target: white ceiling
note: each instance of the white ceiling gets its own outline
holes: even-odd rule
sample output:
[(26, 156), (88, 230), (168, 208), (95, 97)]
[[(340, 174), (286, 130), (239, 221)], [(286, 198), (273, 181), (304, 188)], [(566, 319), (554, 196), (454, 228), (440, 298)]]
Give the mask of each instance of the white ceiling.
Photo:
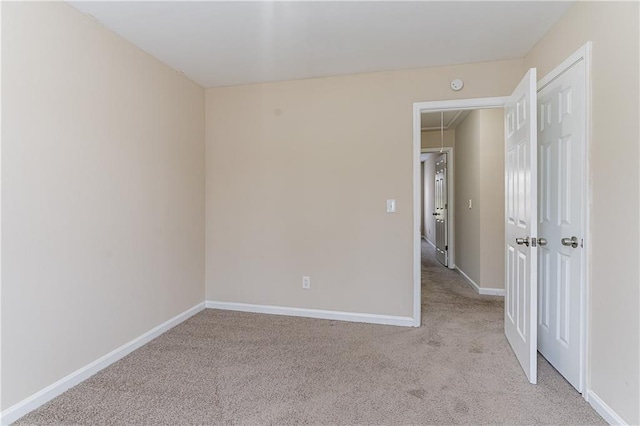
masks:
[(415, 68), (523, 57), (569, 8), (572, 2), (486, 2), (482, 1), (462, 2), (453, 1), (405, 2), (393, 1), (379, 2), (282, 2), (90, 1), (70, 1), (71, 6), (91, 15), (106, 27), (203, 86), (212, 87), (389, 70)]

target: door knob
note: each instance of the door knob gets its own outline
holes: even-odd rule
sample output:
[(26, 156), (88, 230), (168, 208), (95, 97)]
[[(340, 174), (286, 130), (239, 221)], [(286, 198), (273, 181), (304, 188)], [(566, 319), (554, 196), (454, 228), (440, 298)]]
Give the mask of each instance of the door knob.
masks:
[(524, 237), (526, 238), (516, 238), (516, 243), (519, 245), (526, 245), (528, 248), (529, 244), (529, 237)]
[(547, 241), (546, 238), (542, 238), (542, 236), (540, 239), (539, 237), (537, 241), (539, 246), (543, 246), (547, 245)]
[(561, 240), (561, 244), (565, 246), (570, 246), (574, 248), (577, 248), (578, 246), (578, 238), (574, 236), (570, 237), (572, 238), (562, 238)]

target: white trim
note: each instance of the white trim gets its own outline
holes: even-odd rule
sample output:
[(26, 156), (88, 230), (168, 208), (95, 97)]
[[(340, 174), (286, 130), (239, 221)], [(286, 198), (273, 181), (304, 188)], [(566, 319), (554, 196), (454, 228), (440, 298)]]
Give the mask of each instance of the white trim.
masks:
[(508, 97), (503, 96), (501, 97), (473, 98), (466, 99), (446, 100), (422, 102), (418, 102), (414, 103), (414, 110), (418, 109), (420, 113), (427, 112), (435, 112), (451, 110), (469, 110), (493, 108), (503, 108), (508, 100)]
[(3, 411), (0, 415), (0, 424), (5, 425), (13, 422), (61, 394), (70, 388), (78, 384), (154, 339), (175, 326), (201, 311), (205, 308), (205, 303), (203, 302), (161, 324), (118, 348), (70, 374), (21, 401)]
[(608, 424), (613, 425), (628, 425), (619, 415), (591, 390), (590, 390), (586, 394), (585, 398), (593, 408)]
[[(447, 154), (447, 167), (448, 171), (446, 176), (447, 182), (447, 202), (448, 206), (447, 211), (447, 244), (448, 248), (447, 253), (447, 268), (454, 269), (455, 265), (455, 158), (454, 147), (447, 147), (439, 148), (422, 148), (420, 153), (442, 153), (440, 152)], [(435, 247), (434, 243), (431, 244)]]
[[(2, 120), (0, 119), (0, 241), (2, 241), (2, 197), (1, 195), (3, 186), (1, 181), (2, 171), (2, 135)], [(2, 306), (2, 287), (3, 289), (2, 280), (2, 244), (0, 244), (0, 306)], [(2, 361), (2, 337), (0, 332), (0, 379), (2, 376), (2, 366), (4, 365)], [(2, 32), (1, 28), (2, 24), (2, 5), (0, 5), (0, 46), (2, 46)], [(2, 81), (2, 77), (1, 54), (0, 57), (0, 82)], [(0, 402), (2, 399), (2, 387), (0, 382)], [(2, 117), (2, 102), (0, 102), (0, 118)], [(2, 99), (2, 88), (0, 83), (0, 99)], [(2, 330), (1, 318), (0, 314), (0, 330)], [(1, 412), (0, 414), (0, 423), (1, 421)]]
[(585, 245), (583, 261), (580, 321), (582, 325), (580, 336), (582, 342), (580, 358), (581, 368), (581, 376), (580, 380), (582, 389), (578, 389), (586, 400), (590, 392), (588, 383), (589, 353), (588, 349), (590, 330), (589, 312), (590, 300), (590, 283), (591, 231), (591, 216), (590, 212), (592, 203), (592, 187), (590, 177), (590, 167), (591, 161), (590, 150), (592, 129), (591, 98), (592, 100), (591, 68), (592, 42), (589, 41), (543, 77), (537, 84), (538, 92), (570, 68), (582, 60), (585, 64), (585, 127), (584, 131), (585, 139), (584, 153), (585, 157), (583, 174), (582, 178), (584, 186), (582, 211), (584, 212), (582, 233)]
[(505, 289), (493, 288), (487, 288), (481, 287), (479, 293), (481, 295), (485, 295), (496, 296), (505, 297)]
[(481, 98), (439, 101), (423, 102), (417, 102), (413, 104), (413, 214), (414, 221), (413, 228), (413, 325), (419, 328), (421, 319), (421, 214), (421, 203), (420, 190), (422, 186), (420, 179), (421, 127), (421, 112), (429, 112), (451, 110), (467, 110), (483, 108), (500, 108), (505, 106), (507, 97), (492, 97), (488, 98)]
[(460, 268), (456, 267), (454, 268), (468, 281), (471, 286), (477, 293), (481, 295), (500, 296), (505, 297), (505, 290), (497, 288), (489, 288), (481, 287), (464, 272)]
[(409, 327), (414, 325), (414, 319), (410, 317), (405, 317), (375, 314), (356, 313), (313, 309), (253, 304), (228, 302), (210, 301), (206, 301), (206, 308), (215, 309), (256, 313), (323, 319), (366, 323)]
[(424, 237), (425, 241), (433, 247), (435, 248), (436, 247), (434, 243), (426, 237)]
[(413, 278), (413, 326), (419, 327), (421, 323), (421, 242), (420, 238), (422, 219), (422, 208), (423, 210), (421, 190), (422, 186), (420, 158), (421, 154), (421, 110), (414, 102), (413, 113), (413, 144), (412, 148), (413, 178)]
[(583, 55), (585, 62), (585, 82), (586, 86), (585, 95), (586, 126), (585, 137), (585, 163), (583, 179), (585, 184), (584, 189), (584, 210), (585, 214), (583, 225), (585, 227), (584, 238), (585, 249), (583, 270), (584, 278), (583, 284), (585, 289), (582, 302), (583, 306), (583, 322), (584, 326), (583, 333), (583, 366), (582, 370), (583, 378), (582, 382), (583, 386), (582, 392), (584, 397), (589, 389), (589, 344), (591, 325), (590, 327), (591, 271), (591, 255), (592, 251), (591, 244), (592, 239), (591, 212), (592, 201), (591, 164), (592, 115), (592, 79), (591, 75), (592, 59), (592, 42), (590, 41), (583, 46)]

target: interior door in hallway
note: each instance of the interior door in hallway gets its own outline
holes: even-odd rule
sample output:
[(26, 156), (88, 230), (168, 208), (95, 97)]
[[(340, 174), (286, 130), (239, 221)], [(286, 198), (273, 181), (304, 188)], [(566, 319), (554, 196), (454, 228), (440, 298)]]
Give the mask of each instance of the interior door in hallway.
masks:
[(505, 206), (505, 249), (506, 253), (505, 272), (505, 316), (504, 324), (506, 336), (529, 381), (533, 384), (537, 382), (537, 258), (536, 246), (537, 228), (537, 166), (536, 69), (530, 69), (508, 100), (505, 106), (505, 186), (506, 199)]
[(447, 183), (447, 155), (443, 154), (436, 158), (435, 171), (435, 212), (433, 213), (436, 218), (436, 259), (445, 266), (448, 266), (448, 235), (447, 231), (448, 221), (448, 205), (447, 196), (448, 192)]
[(538, 350), (576, 389), (582, 392), (582, 328), (584, 313), (582, 312), (584, 251), (583, 246), (583, 226), (585, 222), (584, 177), (585, 151), (585, 86), (586, 70), (584, 57), (555, 78), (541, 87), (538, 94), (539, 123), (538, 127), (539, 151), (538, 165), (539, 193), (539, 236), (545, 239), (540, 241), (538, 287), (539, 300), (538, 313)]

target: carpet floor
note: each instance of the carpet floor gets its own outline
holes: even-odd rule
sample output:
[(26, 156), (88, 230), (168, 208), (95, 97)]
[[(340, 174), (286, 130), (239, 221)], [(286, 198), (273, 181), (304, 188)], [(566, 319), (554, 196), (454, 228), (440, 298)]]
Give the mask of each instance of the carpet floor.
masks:
[(437, 264), (433, 249), (423, 243), (423, 326), (419, 329), (213, 310), (203, 311), (19, 420), (18, 425), (103, 425), (270, 424), (274, 425), (297, 424), (330, 425), (357, 424), (393, 425), (408, 424), (606, 424), (590, 406), (543, 358), (539, 357), (539, 385), (529, 385), (503, 334), (503, 298), (476, 295), (460, 274)]

